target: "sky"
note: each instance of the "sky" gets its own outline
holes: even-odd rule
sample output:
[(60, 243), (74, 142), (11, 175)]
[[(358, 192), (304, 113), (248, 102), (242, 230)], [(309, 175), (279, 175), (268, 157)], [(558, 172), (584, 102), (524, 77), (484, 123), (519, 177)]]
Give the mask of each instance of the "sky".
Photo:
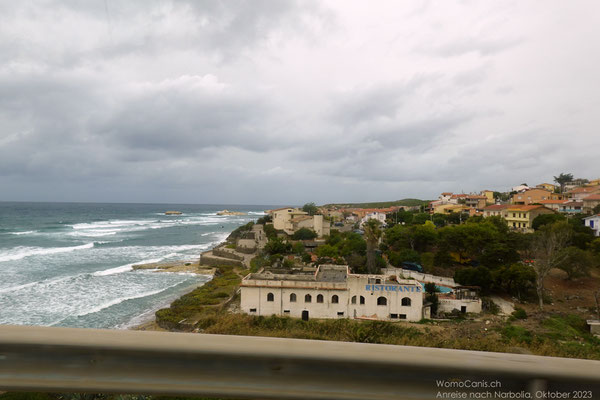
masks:
[(378, 201), (407, 198), (436, 199), (440, 192), (470, 193), (486, 189), (504, 191), (517, 184), (550, 182), (562, 172), (589, 179), (600, 178), (600, 78), (600, 3), (596, 1), (355, 1), (267, 0), (187, 1), (43, 0), (0, 2), (0, 201), (69, 201), (174, 203), (283, 204)]

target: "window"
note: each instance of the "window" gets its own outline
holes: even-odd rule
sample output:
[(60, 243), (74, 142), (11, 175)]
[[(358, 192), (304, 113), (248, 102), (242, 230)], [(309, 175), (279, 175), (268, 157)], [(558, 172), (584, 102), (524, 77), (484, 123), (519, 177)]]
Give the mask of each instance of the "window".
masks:
[(290, 294), (290, 302), (296, 302), (297, 298), (295, 293), (291, 293), (293, 294)]
[(377, 305), (382, 306), (388, 305), (387, 304), (387, 299), (385, 297), (381, 296), (382, 297), (378, 297), (377, 301)]
[(399, 319), (407, 319), (406, 314), (399, 314)]
[(311, 295), (310, 294), (306, 294), (308, 295), (305, 295), (305, 303), (311, 303), (312, 299)]
[(365, 298), (362, 296), (360, 296), (360, 304), (363, 305), (365, 304)]
[(344, 312), (337, 312), (337, 316), (344, 316)]
[(251, 307), (250, 312), (255, 312), (258, 310), (256, 308), (252, 308)]
[(335, 304), (339, 303), (339, 299), (337, 295), (333, 295), (331, 301), (331, 303), (335, 303)]
[(290, 310), (284, 310), (284, 314), (290, 314)]
[(317, 297), (316, 302), (319, 303), (323, 303), (324, 300), (323, 295), (319, 294)]
[(513, 218), (517, 217), (516, 216), (516, 213), (513, 213)]
[(356, 304), (357, 298), (357, 296), (353, 296), (351, 299), (351, 304)]
[(594, 228), (594, 221), (592, 220), (590, 220), (590, 228)]
[(411, 306), (411, 299), (407, 297), (403, 297), (405, 298), (402, 298), (401, 303), (402, 306)]
[(398, 318), (398, 314), (390, 314), (390, 318), (392, 319), (396, 319)]
[(376, 284), (380, 284), (381, 283), (381, 279), (376, 279), (375, 282)]
[(268, 293), (267, 296), (267, 301), (269, 302), (273, 302), (274, 300), (274, 294), (272, 293)]

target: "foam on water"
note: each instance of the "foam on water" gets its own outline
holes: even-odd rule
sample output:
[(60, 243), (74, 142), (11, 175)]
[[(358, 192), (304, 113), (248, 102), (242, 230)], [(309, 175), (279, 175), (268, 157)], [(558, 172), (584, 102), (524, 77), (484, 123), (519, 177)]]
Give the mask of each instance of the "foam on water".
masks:
[(0, 252), (0, 262), (13, 261), (20, 260), (27, 257), (43, 255), (47, 255), (61, 253), (70, 252), (78, 250), (89, 249), (94, 247), (94, 242), (78, 246), (64, 247), (43, 248), (37, 247), (17, 247), (10, 250), (6, 252)]
[(185, 212), (181, 216), (165, 216), (157, 210), (173, 208), (171, 205), (129, 205), (45, 204), (9, 205), (0, 203), (0, 213), (3, 217), (0, 244), (0, 324), (52, 325), (106, 328), (121, 327), (144, 318), (151, 318), (155, 310), (165, 306), (185, 292), (207, 281), (208, 277), (184, 272), (170, 273), (131, 269), (133, 265), (138, 264), (176, 260), (197, 260), (202, 251), (213, 247), (225, 239), (234, 228), (253, 219), (263, 207), (254, 209), (255, 214), (244, 216), (216, 216), (216, 206), (174, 207)]
[(133, 265), (144, 264), (154, 263), (159, 262), (165, 258), (157, 258), (153, 259), (150, 259), (128, 264), (113, 268), (102, 271), (93, 272), (92, 276), (103, 276), (117, 274), (127, 272), (133, 270)]

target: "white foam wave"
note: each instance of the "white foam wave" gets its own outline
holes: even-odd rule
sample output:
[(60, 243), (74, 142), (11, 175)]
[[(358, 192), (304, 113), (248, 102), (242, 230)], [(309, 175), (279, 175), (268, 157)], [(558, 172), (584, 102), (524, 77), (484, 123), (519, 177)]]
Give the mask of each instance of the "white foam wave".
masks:
[(10, 232), (10, 234), (17, 235), (24, 235), (36, 233), (37, 231), (33, 230), (35, 231), (31, 231), (15, 232)]
[(14, 286), (0, 289), (0, 293), (4, 293), (17, 291), (25, 288), (33, 286), (39, 283), (40, 282), (30, 282), (30, 283)]
[(122, 297), (114, 299), (101, 305), (94, 307), (84, 312), (74, 315), (79, 317), (91, 314), (96, 313), (105, 309), (121, 303), (125, 301), (130, 300), (151, 296), (162, 292), (176, 286), (182, 282), (177, 282), (176, 284), (172, 285), (156, 290), (140, 293), (135, 295)]
[(133, 265), (153, 263), (158, 262), (165, 258), (156, 258), (152, 259), (143, 260), (138, 262), (127, 264), (109, 269), (108, 270), (98, 271), (91, 274), (94, 276), (104, 276), (122, 273), (127, 272), (132, 270)]
[(258, 212), (249, 211), (248, 214), (249, 215), (261, 215), (263, 216), (267, 214), (264, 211)]
[(85, 249), (89, 249), (94, 247), (94, 242), (78, 246), (64, 247), (45, 248), (37, 247), (18, 247), (14, 248), (11, 252), (7, 253), (0, 253), (0, 262), (21, 260), (21, 259), (32, 256), (46, 255), (69, 252)]

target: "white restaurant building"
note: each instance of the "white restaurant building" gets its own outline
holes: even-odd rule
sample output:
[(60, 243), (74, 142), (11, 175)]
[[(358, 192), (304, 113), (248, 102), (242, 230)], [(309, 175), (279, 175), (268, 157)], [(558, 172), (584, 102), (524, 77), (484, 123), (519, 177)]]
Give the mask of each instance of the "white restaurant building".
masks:
[(418, 321), (424, 318), (430, 318), (430, 307), (423, 304), (423, 287), (418, 281), (410, 279), (401, 279), (394, 275), (376, 275), (350, 274), (347, 266), (329, 265), (321, 265), (314, 274), (274, 274), (269, 272), (250, 274), (244, 278), (241, 284), (241, 310), (249, 315), (280, 315), (306, 319), (313, 318), (345, 318)]

